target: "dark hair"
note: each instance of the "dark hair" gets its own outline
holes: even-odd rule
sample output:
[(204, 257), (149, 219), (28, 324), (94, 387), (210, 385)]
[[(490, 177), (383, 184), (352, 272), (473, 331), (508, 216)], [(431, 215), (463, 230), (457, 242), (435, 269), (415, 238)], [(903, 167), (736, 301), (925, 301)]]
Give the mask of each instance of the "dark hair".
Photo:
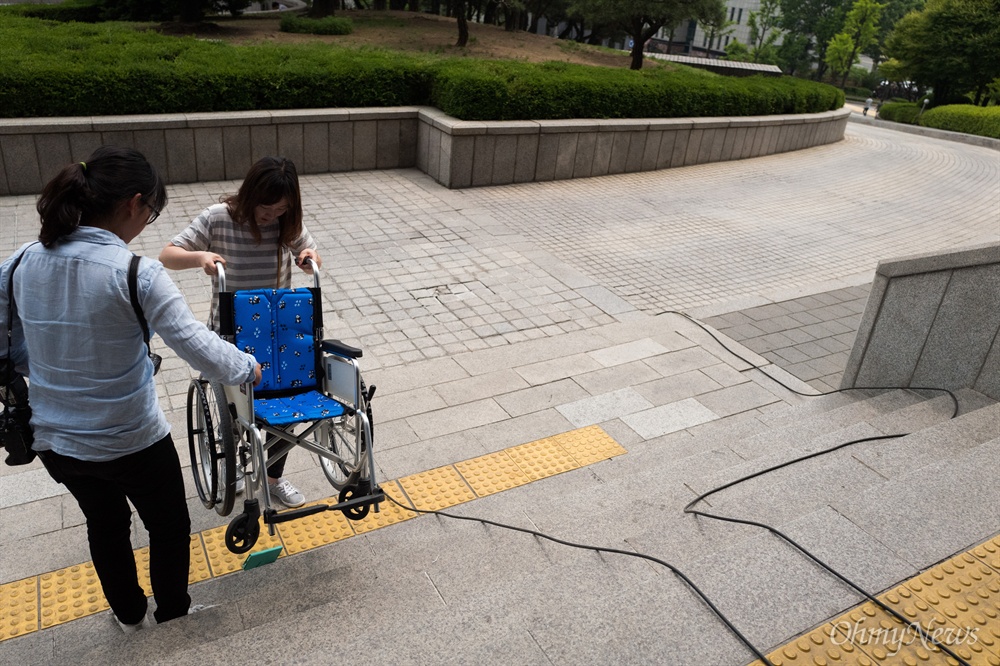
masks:
[(237, 194), (222, 198), (221, 202), (227, 205), (231, 216), (236, 226), (247, 226), (256, 242), (261, 242), (261, 235), (255, 218), (255, 207), (262, 205), (272, 205), (284, 198), (288, 206), (287, 211), (278, 218), (280, 227), (279, 245), (287, 246), (302, 234), (302, 217), (299, 185), (296, 167), (291, 160), (281, 157), (264, 157), (257, 161), (249, 170)]
[(156, 170), (143, 155), (134, 149), (103, 146), (93, 152), (85, 162), (78, 162), (65, 167), (45, 185), (36, 207), (41, 219), (41, 230), (38, 237), (44, 247), (51, 247), (63, 237), (69, 235), (79, 226), (107, 220), (113, 216), (118, 205), (139, 193), (145, 202), (158, 211), (165, 207), (167, 200), (165, 184)]

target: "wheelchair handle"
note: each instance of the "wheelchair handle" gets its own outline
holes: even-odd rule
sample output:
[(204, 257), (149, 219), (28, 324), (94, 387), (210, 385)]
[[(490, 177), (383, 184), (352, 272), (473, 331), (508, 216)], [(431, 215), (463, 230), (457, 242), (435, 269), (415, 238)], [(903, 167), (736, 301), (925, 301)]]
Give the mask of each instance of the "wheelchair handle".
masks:
[[(317, 264), (310, 257), (306, 257), (303, 263), (308, 263), (313, 275), (315, 288), (320, 288), (320, 277), (319, 268)], [(296, 259), (296, 265), (301, 265)]]
[(215, 262), (215, 266), (217, 271), (218, 283), (218, 292), (226, 292), (226, 281), (224, 265), (220, 262)]

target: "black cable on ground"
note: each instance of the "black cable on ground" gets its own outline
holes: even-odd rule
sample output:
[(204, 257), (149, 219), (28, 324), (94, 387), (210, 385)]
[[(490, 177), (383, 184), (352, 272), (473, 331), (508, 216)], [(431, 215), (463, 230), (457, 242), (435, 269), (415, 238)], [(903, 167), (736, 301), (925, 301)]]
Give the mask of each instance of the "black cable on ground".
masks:
[(667, 568), (687, 584), (740, 640), (760, 659), (766, 664), (771, 663), (761, 651), (755, 647), (713, 603), (683, 572), (667, 562), (658, 558), (638, 552), (605, 547), (580, 544), (568, 541), (537, 531), (481, 518), (463, 516), (436, 510), (424, 510), (404, 505), (386, 493), (386, 498), (403, 509), (418, 513), (436, 515), (455, 519), (481, 523), (505, 529), (524, 533), (565, 546), (602, 553), (610, 553), (634, 557), (653, 562)]
[[(925, 642), (930, 642), (964, 666), (970, 666), (968, 662), (960, 657), (944, 644), (936, 640), (917, 623), (910, 623), (905, 617), (823, 561), (778, 529), (760, 522), (733, 518), (705, 512), (693, 507), (714, 494), (749, 480), (809, 459), (825, 455), (858, 443), (906, 437), (906, 433), (863, 438), (846, 442), (830, 448), (802, 456), (737, 479), (699, 495), (685, 507), (684, 513), (732, 523), (751, 525), (765, 529), (787, 542), (824, 569), (906, 626), (913, 626)], [(949, 394), (954, 406), (950, 419), (958, 416), (959, 404), (953, 391), (934, 387), (863, 387), (842, 389), (814, 394), (805, 393), (794, 389), (728, 347), (708, 328), (685, 313), (674, 311), (667, 311), (659, 314), (674, 314), (683, 317), (706, 332), (724, 349), (735, 357), (786, 389), (801, 396), (816, 397), (854, 390), (918, 390), (942, 392)]]

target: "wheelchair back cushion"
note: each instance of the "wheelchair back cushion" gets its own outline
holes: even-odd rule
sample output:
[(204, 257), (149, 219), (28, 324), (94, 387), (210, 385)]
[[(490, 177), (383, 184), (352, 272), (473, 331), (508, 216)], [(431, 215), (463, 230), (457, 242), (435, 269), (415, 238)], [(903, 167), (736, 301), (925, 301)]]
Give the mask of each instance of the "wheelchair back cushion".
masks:
[(262, 367), (262, 382), (254, 391), (260, 391), (315, 388), (317, 381), (313, 315), (314, 311), (313, 294), (309, 289), (261, 289), (236, 292), (233, 297), (235, 344), (241, 350), (253, 354)]

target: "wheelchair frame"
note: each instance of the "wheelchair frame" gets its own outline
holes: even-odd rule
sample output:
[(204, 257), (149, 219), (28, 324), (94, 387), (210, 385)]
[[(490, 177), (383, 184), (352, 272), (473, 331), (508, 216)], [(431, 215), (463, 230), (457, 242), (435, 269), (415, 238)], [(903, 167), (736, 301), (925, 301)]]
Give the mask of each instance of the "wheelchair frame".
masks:
[[(261, 515), (273, 537), (276, 524), (331, 510), (339, 510), (350, 520), (360, 520), (366, 517), (373, 505), (377, 514), (385, 495), (375, 481), (372, 412), (370, 402), (376, 387), (366, 388), (357, 360), (363, 352), (339, 341), (322, 339), (322, 303), (320, 299), (317, 311), (321, 319), (313, 325), (314, 343), (320, 347), (322, 363), (317, 372), (322, 373), (314, 390), (334, 400), (344, 408), (343, 415), (274, 427), (255, 415), (253, 383), (228, 386), (198, 378), (191, 381), (188, 391), (187, 414), (189, 449), (196, 490), (204, 506), (226, 517), (233, 511), (238, 468), (247, 482), (243, 511), (232, 519), (226, 530), (225, 544), (232, 553), (244, 553), (253, 548), (259, 536)], [(273, 508), (267, 486), (267, 463), (287, 454), (297, 445), (317, 455), (327, 479), (339, 493), (338, 502), (332, 505), (322, 503), (279, 511)], [(225, 304), (234, 294), (226, 290), (224, 266), (217, 262), (220, 317), (233, 315)], [(321, 298), (319, 268), (308, 258), (313, 274), (313, 298)], [(224, 339), (235, 344), (235, 335), (222, 335)], [(269, 462), (267, 452), (273, 452), (274, 458)], [(264, 507), (262, 512), (258, 496), (262, 498)]]

